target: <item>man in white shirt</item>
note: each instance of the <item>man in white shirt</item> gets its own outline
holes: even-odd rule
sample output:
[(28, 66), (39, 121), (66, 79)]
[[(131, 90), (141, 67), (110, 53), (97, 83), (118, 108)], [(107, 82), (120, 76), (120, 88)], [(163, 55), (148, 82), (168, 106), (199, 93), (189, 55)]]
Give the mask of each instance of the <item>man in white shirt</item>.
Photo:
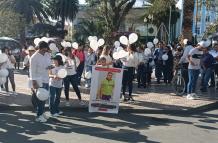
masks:
[[(37, 90), (39, 87), (44, 88), (48, 90), (49, 86), (49, 79), (48, 70), (51, 65), (50, 66), (51, 61), (49, 57), (46, 54), (49, 48), (48, 44), (45, 42), (40, 42), (39, 45), (39, 50), (37, 51), (31, 56), (30, 61), (30, 79), (32, 82), (33, 89)], [(47, 120), (45, 116), (44, 115), (45, 101), (40, 101), (34, 94), (34, 99), (37, 106), (37, 116), (36, 121), (39, 122), (46, 122)]]
[(204, 47), (204, 43), (202, 42), (200, 42), (197, 46), (197, 47), (191, 50), (188, 55), (189, 64), (188, 67), (188, 71), (189, 81), (187, 87), (187, 94), (188, 92), (187, 99), (194, 100), (196, 95), (195, 91), (197, 82), (200, 72), (200, 68), (201, 68), (200, 64), (201, 58), (203, 54), (202, 49)]
[[(218, 88), (218, 83), (216, 83), (215, 82), (215, 76), (214, 75), (216, 74), (218, 77), (218, 43), (215, 43), (214, 46), (213, 50), (210, 51), (210, 53), (214, 58), (216, 62), (214, 66), (214, 71), (211, 77), (211, 82), (209, 87), (214, 87), (215, 85), (216, 84), (217, 84), (217, 90)], [(215, 74), (214, 73), (215, 71)]]

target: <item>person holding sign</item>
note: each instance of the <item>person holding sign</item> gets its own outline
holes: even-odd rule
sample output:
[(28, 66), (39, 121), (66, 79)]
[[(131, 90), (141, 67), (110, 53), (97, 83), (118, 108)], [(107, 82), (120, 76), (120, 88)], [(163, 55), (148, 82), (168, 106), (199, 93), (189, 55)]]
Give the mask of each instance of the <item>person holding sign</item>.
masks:
[(104, 79), (101, 83), (101, 84), (98, 96), (97, 95), (97, 99), (100, 99), (108, 101), (111, 100), (112, 97), (115, 84), (115, 81), (111, 78), (113, 77), (113, 73), (112, 72), (108, 72), (106, 79)]

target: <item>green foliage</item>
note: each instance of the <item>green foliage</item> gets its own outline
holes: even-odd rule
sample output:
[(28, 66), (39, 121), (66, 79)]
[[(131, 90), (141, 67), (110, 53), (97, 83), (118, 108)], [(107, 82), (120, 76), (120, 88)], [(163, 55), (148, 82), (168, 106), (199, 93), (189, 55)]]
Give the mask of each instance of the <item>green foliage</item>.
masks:
[(26, 19), (26, 23), (28, 24), (32, 21), (33, 22), (34, 20), (35, 15), (41, 23), (42, 22), (45, 20), (48, 20), (48, 15), (44, 10), (44, 5), (40, 2), (43, 0), (0, 0), (0, 11), (4, 12), (11, 11), (15, 13), (17, 13), (21, 15)]
[(103, 20), (104, 24), (105, 22), (106, 29), (104, 35), (106, 35), (106, 37), (110, 37), (112, 32), (117, 32), (122, 22), (125, 18), (125, 17), (132, 8), (136, 1), (137, 0), (86, 0), (90, 5), (96, 9), (95, 18), (96, 19)]
[(103, 35), (105, 31), (105, 26), (104, 22), (100, 21), (95, 21), (85, 20), (79, 23), (77, 28), (76, 29), (75, 37), (76, 41), (80, 42), (81, 43), (86, 43), (86, 42), (88, 38), (88, 36), (94, 36), (101, 37), (105, 36)]
[(145, 13), (145, 17), (147, 17), (149, 15), (153, 15), (153, 21), (152, 21), (154, 25), (159, 26), (162, 22), (166, 24), (167, 25), (169, 21), (170, 9), (170, 5), (172, 8), (172, 12), (171, 10), (172, 14), (171, 12), (172, 15), (171, 24), (176, 24), (177, 20), (178, 19), (180, 15), (178, 11), (175, 6), (175, 0), (150, 0), (150, 1), (152, 4), (153, 5), (147, 8), (149, 9), (146, 9)]
[(22, 29), (23, 29), (25, 25), (24, 23), (25, 19), (23, 19), (21, 15), (13, 12), (7, 11), (9, 12), (3, 12), (5, 13), (0, 12), (0, 37), (12, 37), (16, 38), (19, 34)]

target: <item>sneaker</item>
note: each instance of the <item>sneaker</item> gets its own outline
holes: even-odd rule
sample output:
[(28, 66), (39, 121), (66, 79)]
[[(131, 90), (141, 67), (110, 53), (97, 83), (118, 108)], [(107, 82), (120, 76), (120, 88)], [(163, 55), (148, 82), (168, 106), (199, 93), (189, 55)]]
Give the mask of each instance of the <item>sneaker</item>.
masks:
[(195, 93), (190, 94), (195, 98), (199, 98), (199, 96)]
[(66, 101), (65, 106), (69, 106), (68, 107), (70, 106), (70, 102), (68, 101)]
[(37, 117), (35, 121), (38, 122), (43, 123), (47, 122), (47, 119), (44, 118), (42, 114), (41, 116)]
[(64, 113), (61, 111), (59, 111), (58, 114), (61, 115)]
[(60, 115), (57, 113), (50, 115), (53, 117), (58, 117)]
[(82, 100), (78, 103), (82, 106), (86, 105), (84, 101), (83, 102)]
[(15, 96), (19, 95), (14, 91), (13, 90), (13, 95)]
[(6, 92), (6, 96), (10, 96), (10, 93), (8, 92)]
[(49, 118), (44, 112), (42, 116), (46, 119), (50, 119)]
[(195, 99), (193, 95), (192, 97), (192, 94), (188, 94), (186, 98), (189, 100), (194, 100)]

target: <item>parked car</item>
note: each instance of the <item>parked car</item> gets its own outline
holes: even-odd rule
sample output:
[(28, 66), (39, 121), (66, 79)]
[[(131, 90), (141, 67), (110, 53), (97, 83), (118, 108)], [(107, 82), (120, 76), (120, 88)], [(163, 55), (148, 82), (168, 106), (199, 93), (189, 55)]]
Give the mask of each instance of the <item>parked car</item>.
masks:
[(7, 47), (11, 49), (12, 54), (16, 55), (21, 52), (22, 48), (21, 44), (19, 43), (20, 42), (12, 38), (6, 37), (0, 37), (0, 50), (5, 47)]

